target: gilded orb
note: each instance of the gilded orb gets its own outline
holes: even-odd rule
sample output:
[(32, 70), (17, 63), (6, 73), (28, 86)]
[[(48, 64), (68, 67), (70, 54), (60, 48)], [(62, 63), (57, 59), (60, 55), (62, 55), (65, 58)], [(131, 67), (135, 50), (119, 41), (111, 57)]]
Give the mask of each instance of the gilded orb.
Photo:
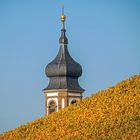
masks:
[(61, 21), (64, 22), (66, 18), (66, 16), (65, 15), (61, 15)]

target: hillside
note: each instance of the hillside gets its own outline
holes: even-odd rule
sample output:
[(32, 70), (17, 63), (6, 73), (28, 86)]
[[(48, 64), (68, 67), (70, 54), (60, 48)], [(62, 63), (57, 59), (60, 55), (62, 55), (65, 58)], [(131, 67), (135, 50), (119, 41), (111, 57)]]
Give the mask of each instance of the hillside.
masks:
[(94, 140), (113, 140), (117, 139), (134, 140), (140, 139), (140, 74), (119, 83), (116, 86), (108, 88), (107, 90), (101, 91), (91, 96), (86, 98), (79, 102), (64, 109), (64, 110), (57, 113), (54, 113), (46, 117), (40, 118), (19, 127), (13, 130), (7, 132), (1, 135), (0, 136), (0, 140), (53, 140), (57, 139), (64, 140)]

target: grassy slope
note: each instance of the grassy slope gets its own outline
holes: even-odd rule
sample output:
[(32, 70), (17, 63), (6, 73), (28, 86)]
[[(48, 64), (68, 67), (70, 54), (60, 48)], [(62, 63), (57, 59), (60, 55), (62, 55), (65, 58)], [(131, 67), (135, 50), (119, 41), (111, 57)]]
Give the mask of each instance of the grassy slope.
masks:
[(19, 127), (13, 130), (7, 132), (0, 136), (0, 140), (20, 140), (24, 139), (29, 140), (38, 140), (45, 139), (49, 140), (62, 139), (67, 140), (71, 139), (74, 140), (83, 139), (87, 140), (91, 139), (94, 140), (112, 139), (112, 140), (116, 139), (120, 139), (133, 140), (140, 139), (140, 75), (137, 75), (127, 80), (120, 82), (116, 86), (108, 88), (107, 90), (101, 91), (90, 97), (86, 98), (79, 102), (66, 108), (62, 111), (53, 114), (33, 121)]

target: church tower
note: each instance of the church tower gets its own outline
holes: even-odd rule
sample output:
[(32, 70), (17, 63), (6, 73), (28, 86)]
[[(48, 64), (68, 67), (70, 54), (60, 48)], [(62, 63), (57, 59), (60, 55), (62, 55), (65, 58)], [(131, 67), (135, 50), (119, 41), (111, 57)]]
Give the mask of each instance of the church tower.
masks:
[(61, 35), (59, 41), (60, 46), (59, 51), (57, 55), (53, 61), (46, 66), (45, 71), (46, 75), (49, 79), (49, 83), (47, 87), (43, 90), (45, 94), (45, 111), (47, 116), (53, 112), (56, 112), (82, 99), (82, 94), (84, 91), (84, 89), (80, 87), (79, 83), (78, 82), (78, 77), (80, 77), (82, 73), (82, 69), (81, 65), (74, 60), (70, 55), (68, 49), (68, 40), (66, 36), (66, 32), (65, 25), (66, 16), (64, 15), (63, 8), (62, 11), (61, 20), (62, 24)]

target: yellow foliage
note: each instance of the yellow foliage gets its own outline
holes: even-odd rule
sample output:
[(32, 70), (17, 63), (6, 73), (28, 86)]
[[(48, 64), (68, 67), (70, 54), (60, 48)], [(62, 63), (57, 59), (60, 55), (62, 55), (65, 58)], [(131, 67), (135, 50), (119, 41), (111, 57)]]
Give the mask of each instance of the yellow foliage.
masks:
[(120, 82), (116, 86), (108, 88), (107, 90), (101, 91), (91, 96), (86, 98), (75, 104), (68, 107), (63, 110), (33, 121), (0, 135), (0, 140), (116, 140), (120, 139), (125, 140), (135, 140), (140, 139), (140, 75), (137, 75), (127, 80)]

